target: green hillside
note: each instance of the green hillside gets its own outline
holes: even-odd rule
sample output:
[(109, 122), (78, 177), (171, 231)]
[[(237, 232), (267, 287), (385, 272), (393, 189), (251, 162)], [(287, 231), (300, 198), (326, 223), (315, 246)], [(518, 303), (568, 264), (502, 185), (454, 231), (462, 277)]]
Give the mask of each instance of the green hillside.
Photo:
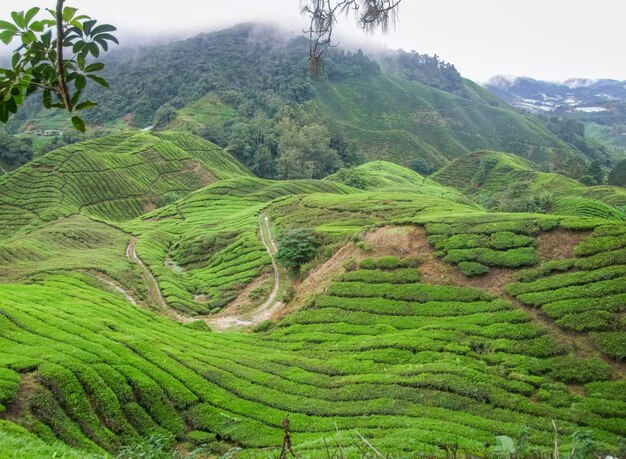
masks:
[(539, 211), (567, 215), (574, 215), (622, 220), (626, 218), (623, 208), (626, 204), (626, 194), (623, 188), (612, 186), (586, 186), (575, 180), (559, 174), (540, 172), (537, 165), (511, 154), (489, 151), (478, 151), (459, 158), (433, 175), (433, 179), (444, 185), (455, 188), (488, 207), (502, 210), (525, 211)]
[(0, 226), (0, 240), (22, 229), (26, 232), (59, 218), (80, 214), (111, 221), (128, 220), (179, 198), (194, 190), (223, 179), (249, 175), (248, 171), (229, 155), (213, 144), (185, 133), (140, 133), (124, 132), (56, 150), (6, 175), (0, 176), (0, 210), (4, 217)]
[(416, 160), (425, 168), (436, 170), (452, 159), (471, 151), (485, 148), (515, 153), (545, 166), (549, 164), (561, 171), (572, 171), (579, 167), (583, 158), (582, 154), (550, 133), (539, 121), (516, 112), (467, 80), (464, 84), (473, 90), (470, 96), (464, 97), (432, 88), (416, 82), (402, 80), (381, 74), (348, 79), (335, 83), (321, 82), (316, 84), (316, 99), (322, 112), (338, 123), (357, 144), (370, 160), (387, 159), (409, 167)]
[[(342, 170), (324, 180), (271, 181), (254, 177), (223, 150), (192, 135), (168, 132), (119, 134), (57, 150), (0, 179), (0, 221), (4, 222), (0, 251), (0, 457), (86, 457), (122, 453), (121, 457), (138, 457), (140, 451), (160, 449), (161, 458), (179, 455), (253, 457), (279, 455), (284, 433), (280, 421), (289, 415), (292, 441), (298, 457), (363, 457), (375, 450), (388, 457), (497, 456), (496, 436), (525, 437), (533, 458), (553, 455), (556, 425), (561, 456), (582, 445), (594, 445), (597, 455), (619, 457), (626, 430), (624, 296), (626, 292), (625, 224), (610, 215), (595, 215), (489, 212), (473, 200), (482, 187), (494, 196), (501, 192), (496, 180), (512, 183), (528, 180), (532, 189), (617, 199), (611, 187), (587, 187), (561, 176), (536, 172), (532, 163), (516, 155), (485, 153), (461, 156), (432, 180), (394, 163), (377, 161)], [(317, 253), (297, 274), (275, 266), (274, 240), (280, 251), (283, 235), (303, 227), (313, 232)], [(498, 160), (485, 174), (478, 174), (484, 157)], [(280, 286), (278, 297), (263, 289), (268, 281)], [(139, 205), (146, 196), (154, 196), (150, 205)]]

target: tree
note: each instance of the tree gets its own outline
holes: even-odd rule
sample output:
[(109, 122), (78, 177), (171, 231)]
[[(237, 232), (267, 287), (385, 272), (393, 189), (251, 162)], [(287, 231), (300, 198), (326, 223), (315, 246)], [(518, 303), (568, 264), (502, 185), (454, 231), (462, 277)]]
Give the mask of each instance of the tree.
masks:
[(336, 151), (330, 147), (331, 139), (329, 132), (324, 126), (315, 123), (302, 125), (290, 118), (285, 118), (277, 124), (276, 129), (279, 134), (277, 167), (279, 179), (298, 179), (321, 178), (333, 172), (343, 165)]
[(9, 134), (0, 131), (0, 166), (3, 164), (11, 168), (17, 167), (33, 159), (32, 142), (26, 139), (21, 139)]
[(608, 184), (616, 186), (626, 187), (626, 159), (618, 163), (611, 171), (608, 177)]
[(317, 250), (318, 244), (312, 231), (308, 229), (302, 229), (289, 230), (282, 234), (278, 241), (278, 249), (276, 257), (279, 264), (299, 272), (301, 266), (305, 263), (312, 260), (315, 256)]
[[(0, 40), (7, 46), (14, 40), (18, 40), (20, 44), (13, 54), (10, 69), (0, 68), (0, 121), (6, 124), (10, 115), (16, 113), (27, 97), (42, 93), (44, 108), (61, 108), (72, 114), (72, 122), (75, 128), (82, 132), (86, 129), (84, 122), (75, 112), (95, 106), (95, 102), (80, 99), (89, 79), (105, 87), (109, 84), (97, 74), (105, 67), (102, 62), (90, 62), (90, 58), (98, 58), (102, 51), (108, 51), (109, 41), (118, 44), (118, 40), (110, 33), (117, 29), (109, 24), (97, 25), (97, 21), (83, 15), (78, 15), (76, 8), (64, 7), (64, 0), (57, 0), (56, 9), (48, 11), (53, 19), (36, 19), (41, 9), (36, 7), (24, 11), (12, 13), (12, 21), (0, 21)], [(64, 54), (68, 49), (73, 54), (68, 59)]]
[(605, 174), (599, 161), (594, 159), (590, 164), (584, 176), (579, 179), (584, 184), (590, 186), (599, 185), (603, 183), (605, 178)]

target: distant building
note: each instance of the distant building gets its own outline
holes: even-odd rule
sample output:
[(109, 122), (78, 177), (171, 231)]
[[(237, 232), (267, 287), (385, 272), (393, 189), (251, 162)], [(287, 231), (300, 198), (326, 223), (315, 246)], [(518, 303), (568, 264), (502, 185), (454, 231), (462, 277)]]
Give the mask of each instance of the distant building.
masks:
[(39, 130), (34, 130), (33, 133), (38, 136), (61, 136), (63, 133), (63, 131), (58, 129), (53, 129), (45, 130), (37, 129)]

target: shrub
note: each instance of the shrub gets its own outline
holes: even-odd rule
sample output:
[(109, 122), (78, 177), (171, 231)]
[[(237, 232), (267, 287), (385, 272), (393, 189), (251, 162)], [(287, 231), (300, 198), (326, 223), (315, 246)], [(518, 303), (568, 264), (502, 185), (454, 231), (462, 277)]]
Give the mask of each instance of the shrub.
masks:
[(591, 333), (591, 337), (598, 345), (604, 353), (619, 360), (626, 360), (626, 333), (622, 332), (603, 332), (601, 333)]
[(550, 360), (548, 373), (550, 377), (565, 383), (575, 383), (582, 384), (594, 381), (601, 381), (611, 379), (613, 372), (611, 366), (602, 360), (595, 358), (586, 359), (582, 360), (571, 356), (559, 357)]
[(368, 243), (363, 241), (360, 241), (356, 243), (356, 247), (361, 250), (367, 253), (371, 252), (373, 249), (371, 245), (371, 244)]
[(491, 234), (489, 243), (490, 247), (499, 250), (515, 248), (521, 247), (528, 246), (534, 243), (534, 238), (528, 236), (522, 235), (518, 235), (512, 232), (508, 231), (504, 231)]
[(478, 276), (490, 272), (488, 267), (476, 262), (462, 262), (457, 265), (461, 271), (465, 276), (470, 277)]
[(576, 314), (568, 314), (556, 321), (556, 324), (562, 327), (578, 331), (601, 330), (605, 330), (609, 329), (616, 316), (612, 313), (605, 311), (592, 310)]
[(201, 445), (210, 443), (216, 441), (216, 434), (207, 432), (204, 431), (194, 430), (187, 433), (187, 437), (188, 441), (189, 441), (195, 445)]
[(529, 282), (535, 280), (540, 276), (540, 272), (536, 269), (525, 269), (521, 270), (516, 273), (515, 274), (516, 279), (520, 282)]
[(542, 275), (547, 275), (555, 271), (568, 271), (573, 267), (575, 263), (575, 259), (564, 259), (560, 260), (555, 260), (546, 262), (541, 265), (539, 269)]
[(299, 271), (301, 266), (314, 258), (316, 254), (319, 245), (312, 231), (307, 229), (299, 229), (286, 232), (282, 234), (278, 241), (278, 250), (276, 256), (276, 260), (285, 267)]
[(536, 222), (542, 231), (550, 231), (558, 227), (560, 222), (558, 219), (545, 218), (541, 219), (540, 219)]
[(273, 328), (275, 325), (274, 321), (269, 320), (265, 320), (260, 323), (254, 328), (254, 332), (260, 333), (263, 332), (268, 331)]
[(350, 272), (356, 270), (356, 269), (358, 266), (355, 260), (353, 259), (348, 259), (350, 260), (346, 260), (342, 263), (342, 267), (343, 267), (345, 271)]
[(372, 258), (365, 258), (359, 262), (359, 268), (362, 269), (371, 270), (376, 269), (377, 265), (375, 260)]
[(182, 324), (187, 328), (195, 330), (200, 331), (210, 332), (211, 330), (208, 324), (203, 320), (196, 320)]

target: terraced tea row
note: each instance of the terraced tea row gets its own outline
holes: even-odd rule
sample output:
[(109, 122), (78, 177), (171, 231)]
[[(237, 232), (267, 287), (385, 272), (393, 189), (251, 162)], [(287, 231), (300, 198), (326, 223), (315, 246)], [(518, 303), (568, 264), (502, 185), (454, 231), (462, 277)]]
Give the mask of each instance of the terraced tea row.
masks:
[(216, 146), (191, 135), (180, 133), (166, 133), (155, 135), (147, 133), (120, 133), (56, 150), (7, 175), (0, 176), (0, 210), (3, 216), (0, 226), (0, 238), (6, 238), (20, 230), (29, 231), (50, 221), (80, 213), (99, 219), (118, 221), (128, 220), (174, 200), (217, 180), (249, 175), (247, 171), (225, 152)]
[(562, 328), (588, 333), (604, 353), (619, 360), (626, 360), (626, 320), (624, 314), (626, 310), (626, 230), (623, 225), (598, 225), (592, 235), (574, 248), (576, 258), (546, 262), (535, 270), (527, 270), (520, 273), (520, 282), (511, 285), (507, 290), (524, 304), (540, 308)]
[[(591, 429), (596, 440), (612, 446), (623, 432), (621, 382), (593, 382), (611, 379), (611, 369), (601, 361), (570, 358), (565, 347), (530, 323), (529, 318), (506, 302), (476, 290), (424, 285), (407, 280), (407, 269), (420, 276), (416, 268), (358, 271), (348, 274), (310, 308), (286, 318), (274, 331), (261, 335), (199, 332), (132, 306), (120, 298), (87, 285), (80, 276), (49, 276), (38, 285), (0, 285), (1, 404), (8, 407), (22, 389), (16, 382), (34, 373), (38, 382), (30, 402), (22, 407), (35, 417), (19, 416), (29, 428), (47, 440), (57, 437), (87, 451), (111, 450), (156, 431), (168, 431), (182, 440), (198, 430), (209, 432), (254, 454), (258, 448), (278, 448), (282, 438), (280, 420), (289, 412), (295, 445), (302, 454), (325, 448), (323, 438), (336, 436), (336, 428), (347, 446), (349, 430), (356, 429), (382, 451), (420, 451), (439, 455), (452, 446), (478, 454), (500, 434), (516, 436), (524, 425), (530, 428), (529, 441), (538, 448), (550, 449), (553, 441), (551, 419), (556, 419), (565, 448), (570, 434), (580, 428)], [(574, 394), (562, 382), (586, 383), (587, 397)], [(387, 297), (358, 295), (361, 285), (379, 288)], [(372, 284), (361, 279), (377, 275)], [(421, 296), (402, 293), (408, 288)]]

